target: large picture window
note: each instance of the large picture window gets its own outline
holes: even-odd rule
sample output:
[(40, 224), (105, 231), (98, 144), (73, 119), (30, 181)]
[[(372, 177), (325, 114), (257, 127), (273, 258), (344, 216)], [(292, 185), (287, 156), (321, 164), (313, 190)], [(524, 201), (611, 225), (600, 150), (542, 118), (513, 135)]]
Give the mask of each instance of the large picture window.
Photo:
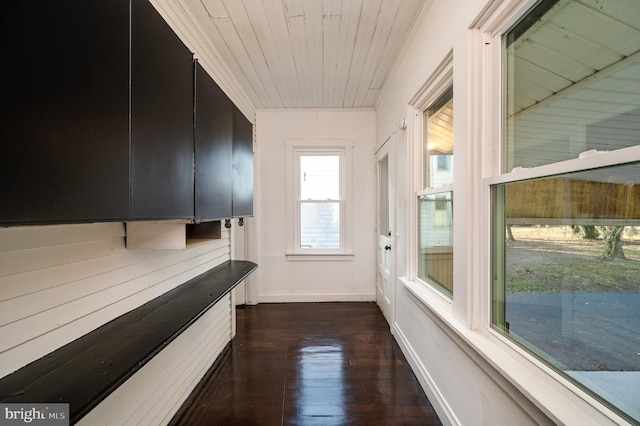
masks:
[(492, 327), (627, 418), (640, 422), (640, 231), (640, 64), (640, 3), (608, 0), (593, 2), (543, 0), (504, 35), (505, 83), (502, 173), (491, 179), (493, 240), (492, 263)]
[(422, 147), (422, 189), (418, 193), (418, 269), (417, 274), (418, 278), (434, 286), (449, 296), (453, 296), (453, 130), (453, 88), (449, 87), (432, 102), (423, 113), (424, 125), (424, 135)]

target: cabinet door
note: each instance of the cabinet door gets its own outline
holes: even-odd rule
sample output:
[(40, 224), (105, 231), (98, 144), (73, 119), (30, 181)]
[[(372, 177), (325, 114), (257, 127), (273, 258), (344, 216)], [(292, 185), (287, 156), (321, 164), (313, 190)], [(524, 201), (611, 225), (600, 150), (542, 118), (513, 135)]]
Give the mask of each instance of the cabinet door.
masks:
[(230, 218), (232, 214), (232, 189), (233, 119), (233, 104), (219, 87), (209, 76), (200, 65), (196, 62), (196, 96), (195, 157), (195, 213), (196, 221), (206, 221)]
[(233, 117), (233, 217), (240, 217), (253, 216), (253, 126), (244, 116), (237, 107), (234, 106)]
[(61, 2), (45, 0), (3, 2), (0, 6), (0, 78), (2, 111), (0, 118), (0, 224), (55, 223), (125, 219), (128, 214), (128, 166), (129, 42), (129, 0), (68, 0)]
[(131, 208), (130, 215), (132, 219), (192, 219), (194, 215), (193, 94), (193, 63), (192, 54), (147, 0), (132, 0), (131, 78)]

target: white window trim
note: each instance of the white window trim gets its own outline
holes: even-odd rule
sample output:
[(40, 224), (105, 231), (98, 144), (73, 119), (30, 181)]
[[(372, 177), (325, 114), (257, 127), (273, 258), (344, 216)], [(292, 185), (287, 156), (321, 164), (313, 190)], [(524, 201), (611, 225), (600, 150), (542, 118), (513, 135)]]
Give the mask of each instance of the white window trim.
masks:
[(469, 284), (478, 292), (469, 305), (473, 328), (476, 332), (470, 331), (448, 318), (453, 329), (466, 338), (483, 357), (551, 419), (559, 423), (592, 424), (628, 424), (625, 420), (605, 405), (495, 330), (491, 328), (491, 229), (492, 225), (490, 191), (492, 185), (610, 165), (640, 160), (640, 147), (633, 147), (580, 159), (573, 159), (543, 166), (515, 170), (509, 173), (502, 173), (502, 162), (503, 118), (502, 101), (505, 88), (502, 81), (504, 73), (502, 57), (504, 48), (501, 36), (535, 4), (538, 0), (492, 0), (478, 20), (471, 26), (472, 51), (479, 52), (475, 63), (477, 76), (471, 80), (470, 92), (475, 94), (471, 117), (474, 122), (482, 123), (481, 130), (478, 135), (469, 135), (474, 145), (487, 147), (477, 165), (482, 171), (482, 218), (476, 229), (481, 229), (479, 246), (483, 255), (478, 259), (473, 259), (474, 282)]
[(616, 150), (602, 152), (583, 158), (577, 158), (530, 168), (523, 168), (514, 170), (508, 173), (504, 173), (489, 177), (484, 180), (487, 185), (491, 185), (515, 182), (522, 180), (539, 178), (591, 169), (637, 162), (640, 161), (640, 145)]
[[(337, 261), (352, 260), (354, 255), (352, 239), (353, 219), (352, 173), (353, 169), (353, 142), (349, 140), (296, 140), (285, 140), (287, 181), (286, 190), (287, 207), (286, 222), (286, 258), (290, 261)], [(300, 239), (299, 204), (297, 197), (299, 189), (299, 163), (298, 159), (301, 154), (337, 154), (341, 155), (341, 223), (341, 247), (337, 249), (328, 249), (318, 250), (300, 249), (299, 244)]]
[(449, 192), (453, 192), (454, 185), (444, 185), (443, 186), (436, 188), (429, 188), (419, 191), (417, 191), (415, 195), (418, 197), (425, 195), (435, 195)]
[[(454, 312), (453, 302), (431, 287), (416, 280), (417, 214), (416, 197), (417, 183), (421, 181), (421, 167), (415, 161), (408, 164), (409, 186), (407, 208), (407, 275), (399, 278), (403, 290), (410, 294), (419, 306), (439, 324), (453, 339), (469, 346), (468, 353), (486, 373), (508, 392), (516, 390), (524, 395), (528, 401), (519, 401), (525, 411), (537, 414), (526, 407), (531, 403), (547, 417), (540, 418), (541, 423), (551, 419), (561, 424), (629, 424), (622, 417), (499, 333), (491, 328), (490, 310), (491, 300), (491, 226), (490, 185), (504, 182), (515, 178), (524, 179), (549, 173), (543, 167), (558, 167), (553, 165), (516, 171), (512, 176), (501, 173), (502, 116), (502, 47), (501, 36), (538, 0), (491, 0), (470, 27), (468, 56), (467, 79), (470, 97), (468, 117), (472, 130), (466, 135), (474, 172), (466, 181), (467, 187), (457, 189), (476, 194), (465, 203), (467, 210), (481, 211), (468, 220), (467, 262), (471, 272), (462, 278), (466, 287), (466, 300), (462, 300), (459, 285), (456, 294), (456, 305), (463, 301), (467, 312), (466, 321), (461, 322), (461, 316)], [(408, 104), (408, 134), (410, 156), (421, 158), (422, 106), (430, 102), (425, 93), (427, 87), (435, 87), (438, 74), (433, 76)], [(589, 158), (593, 165), (607, 165), (617, 161), (617, 156), (627, 156), (627, 161), (640, 156), (640, 147), (633, 147)]]

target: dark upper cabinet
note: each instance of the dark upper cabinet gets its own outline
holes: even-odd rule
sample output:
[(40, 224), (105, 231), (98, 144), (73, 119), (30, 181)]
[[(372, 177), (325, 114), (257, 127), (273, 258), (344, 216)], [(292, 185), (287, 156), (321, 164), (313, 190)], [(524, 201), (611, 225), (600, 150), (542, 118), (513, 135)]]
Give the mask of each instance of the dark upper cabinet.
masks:
[(0, 118), (0, 225), (127, 220), (184, 220), (207, 221), (252, 215), (253, 173), (252, 144), (252, 126), (198, 64), (194, 70), (193, 56), (148, 0), (33, 0), (28, 2), (4, 2), (0, 8), (2, 114)]
[(194, 215), (193, 89), (193, 65), (192, 54), (147, 0), (132, 0), (131, 67), (131, 180), (130, 219), (192, 219)]
[(0, 76), (2, 112), (0, 122), (0, 224), (80, 222), (85, 221), (121, 220), (128, 216), (129, 144), (128, 140), (129, 68), (129, 0), (68, 0), (61, 2), (45, 0), (3, 2), (0, 8)]
[(232, 215), (235, 217), (240, 217), (253, 216), (253, 126), (244, 116), (238, 108), (234, 106), (233, 111), (233, 187), (232, 194), (233, 198)]
[(196, 222), (230, 218), (232, 214), (232, 166), (233, 144), (233, 104), (219, 87), (196, 61), (195, 76), (195, 214)]

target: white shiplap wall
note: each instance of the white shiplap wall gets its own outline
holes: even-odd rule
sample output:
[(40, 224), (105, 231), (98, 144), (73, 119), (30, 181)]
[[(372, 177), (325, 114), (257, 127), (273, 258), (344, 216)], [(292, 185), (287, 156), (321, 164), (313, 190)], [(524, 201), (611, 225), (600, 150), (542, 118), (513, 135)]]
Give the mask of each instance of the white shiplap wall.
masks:
[(231, 294), (228, 294), (185, 331), (126, 382), (89, 413), (79, 421), (77, 425), (163, 425), (169, 423), (173, 416), (232, 338), (232, 313), (235, 308)]
[(0, 228), (0, 378), (89, 332), (103, 324), (160, 295), (230, 258), (230, 243), (228, 231), (223, 229), (222, 239), (189, 244), (185, 250), (127, 250), (125, 244), (125, 225), (120, 222), (64, 225)]

